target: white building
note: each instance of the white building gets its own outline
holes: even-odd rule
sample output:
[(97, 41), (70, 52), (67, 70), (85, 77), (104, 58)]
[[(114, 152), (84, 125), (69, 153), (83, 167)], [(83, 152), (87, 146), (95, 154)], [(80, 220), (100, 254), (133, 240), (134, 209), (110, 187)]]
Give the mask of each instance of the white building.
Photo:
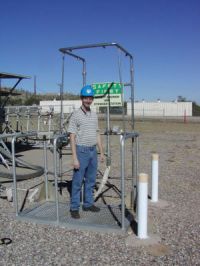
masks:
[[(42, 108), (42, 112), (46, 112), (49, 111), (50, 108), (53, 108), (55, 114), (56, 113), (60, 113), (61, 111), (61, 104), (60, 100), (54, 100), (52, 101), (40, 101), (40, 107)], [(81, 105), (81, 100), (63, 100), (63, 113), (70, 113), (74, 111), (72, 110), (78, 109)], [(93, 110), (96, 111), (96, 107), (92, 107)]]
[[(49, 108), (53, 108), (55, 114), (56, 113), (60, 113), (61, 111), (61, 104), (60, 100), (50, 100), (48, 101), (40, 101), (40, 107), (42, 108), (42, 112), (46, 112), (49, 111)], [(75, 109), (76, 109), (81, 106), (81, 101), (79, 100), (73, 100), (69, 101), (63, 100), (63, 112), (66, 113), (70, 113)]]
[[(134, 112), (135, 116), (147, 116), (145, 117), (152, 116), (166, 117), (169, 116), (192, 116), (192, 102), (160, 102), (162, 101), (154, 102), (147, 102), (144, 101), (140, 102), (135, 102), (134, 105)], [(131, 104), (129, 101), (127, 104), (127, 115), (131, 115)]]
[[(147, 102), (144, 101), (140, 102), (135, 102), (134, 105), (134, 112), (135, 116), (144, 117), (168, 117), (175, 116), (173, 117), (188, 116), (192, 116), (192, 102), (163, 102), (159, 101), (155, 102)], [(60, 113), (61, 109), (60, 102), (61, 101), (55, 100), (51, 101), (40, 101), (40, 107), (42, 108), (42, 112), (46, 112), (50, 110), (50, 108), (53, 108), (55, 114), (56, 113)], [(79, 108), (81, 105), (81, 101), (79, 100), (64, 100), (63, 103), (63, 112), (66, 113), (70, 113), (74, 110)], [(131, 102), (127, 102), (127, 115), (131, 115)], [(98, 112), (98, 107), (91, 106), (93, 110)]]

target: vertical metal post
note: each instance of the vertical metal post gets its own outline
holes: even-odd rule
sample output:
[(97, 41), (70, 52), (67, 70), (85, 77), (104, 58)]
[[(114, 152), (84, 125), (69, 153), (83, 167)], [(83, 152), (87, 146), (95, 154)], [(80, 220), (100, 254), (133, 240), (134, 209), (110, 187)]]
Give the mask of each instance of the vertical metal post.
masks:
[(61, 153), (58, 154), (59, 166), (59, 177), (62, 177), (62, 150), (61, 148), (59, 152)]
[(38, 133), (40, 130), (40, 124), (41, 114), (39, 108), (38, 110), (38, 121), (37, 125), (38, 123), (37, 127), (38, 131), (37, 129)]
[(48, 117), (48, 126), (49, 140), (51, 136), (50, 137), (51, 131), (51, 116), (52, 118), (51, 112)]
[(124, 105), (124, 90), (122, 82), (122, 78), (121, 67), (121, 51), (122, 50), (118, 49), (118, 64), (119, 76), (120, 82), (122, 93), (122, 116), (123, 132), (127, 131), (126, 130), (125, 125), (125, 112), (124, 108), (125, 110)]
[(27, 108), (28, 109), (27, 120), (27, 133), (29, 131), (29, 127), (30, 117), (30, 112), (29, 114), (30, 110)]
[(64, 85), (64, 67), (65, 57), (63, 54), (62, 60), (63, 58), (62, 65), (62, 81), (60, 87), (60, 101), (61, 107), (60, 122), (60, 133), (64, 132), (63, 131), (64, 116), (63, 115), (63, 101)]
[(107, 115), (106, 119), (107, 123), (106, 138), (107, 154), (107, 158), (106, 165), (109, 166), (110, 166), (111, 162), (111, 158), (110, 145), (110, 108), (111, 107), (107, 106)]
[(121, 229), (124, 230), (125, 228), (125, 197), (124, 199), (125, 195), (124, 191), (125, 187), (124, 185), (125, 175), (125, 149), (124, 145), (125, 137), (124, 135), (120, 135), (120, 139), (121, 153)]
[(132, 177), (131, 175), (132, 181), (131, 197), (131, 208), (135, 207), (134, 206), (135, 190), (135, 167), (136, 169), (135, 165), (136, 157), (135, 147), (134, 143), (135, 139), (133, 136), (131, 139), (131, 144), (132, 160)]
[(14, 136), (13, 135), (11, 143), (12, 147), (12, 163), (13, 179), (13, 189), (14, 195), (13, 200), (14, 198), (15, 213), (17, 217), (18, 215), (18, 205), (17, 190), (17, 186), (16, 173), (16, 169), (15, 154), (15, 143), (16, 137)]
[(9, 107), (8, 107), (4, 109), (6, 110), (5, 122), (8, 123), (9, 121)]
[(137, 199), (137, 193), (138, 175), (138, 160), (139, 142), (138, 135), (136, 135), (132, 137), (132, 206), (135, 206), (135, 202)]
[[(85, 60), (82, 61), (83, 63), (82, 75), (83, 79), (83, 86), (87, 85), (86, 84), (86, 64)], [(81, 188), (81, 205), (83, 205), (84, 199), (84, 191), (85, 181), (83, 178), (83, 184)]]
[(48, 173), (47, 158), (47, 146), (46, 139), (46, 135), (43, 136), (44, 148), (44, 168), (45, 184), (45, 195), (47, 201), (49, 197), (48, 192)]
[[(138, 179), (139, 169), (139, 138), (137, 135), (136, 140), (136, 178)], [(138, 184), (138, 180), (137, 181)]]
[(55, 197), (56, 213), (57, 223), (59, 223), (59, 210), (58, 195), (58, 183), (57, 168), (57, 141), (59, 137), (58, 135), (54, 140), (53, 145), (54, 151), (53, 156), (54, 154), (54, 170), (55, 186)]
[(138, 186), (139, 170), (139, 139), (137, 136), (136, 141), (136, 154), (135, 169), (135, 204), (134, 204), (136, 208), (135, 213), (136, 211), (136, 221), (138, 218), (138, 208), (137, 204), (138, 198)]
[(134, 125), (135, 121), (134, 116), (134, 70), (133, 63), (133, 59), (131, 56), (130, 61), (130, 77), (131, 81), (130, 79), (131, 87), (131, 110), (132, 126), (132, 130), (134, 130)]
[(83, 86), (87, 85), (86, 84), (86, 63), (84, 59), (83, 64), (83, 69), (82, 73), (83, 79)]
[(15, 112), (16, 110), (16, 132), (20, 131), (19, 130), (19, 108), (16, 108)]

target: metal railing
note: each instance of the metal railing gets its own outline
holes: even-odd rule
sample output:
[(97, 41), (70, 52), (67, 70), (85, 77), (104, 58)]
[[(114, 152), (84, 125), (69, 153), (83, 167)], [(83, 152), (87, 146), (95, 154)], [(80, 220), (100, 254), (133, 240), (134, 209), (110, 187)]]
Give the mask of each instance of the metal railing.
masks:
[[(131, 148), (132, 156), (132, 193), (134, 193), (135, 188), (137, 191), (137, 185), (138, 167), (138, 163), (139, 143), (139, 139), (138, 141), (139, 134), (135, 132), (131, 132), (133, 133), (125, 133), (121, 135), (120, 136), (120, 149), (121, 155), (120, 153), (121, 159), (121, 229), (124, 230), (125, 228), (125, 141), (128, 139), (132, 139), (132, 150)], [(134, 145), (134, 142), (136, 142), (136, 145)], [(133, 206), (133, 201), (132, 204)]]
[(11, 138), (12, 137), (11, 143), (12, 157), (12, 163), (13, 181), (14, 195), (13, 200), (14, 198), (14, 203), (16, 216), (18, 216), (19, 213), (18, 208), (17, 190), (17, 185), (16, 170), (16, 166), (15, 149), (15, 143), (17, 138), (22, 137), (28, 137), (37, 136), (37, 132), (29, 132), (25, 133), (21, 133), (7, 134), (8, 135), (4, 137), (8, 137), (9, 134)]

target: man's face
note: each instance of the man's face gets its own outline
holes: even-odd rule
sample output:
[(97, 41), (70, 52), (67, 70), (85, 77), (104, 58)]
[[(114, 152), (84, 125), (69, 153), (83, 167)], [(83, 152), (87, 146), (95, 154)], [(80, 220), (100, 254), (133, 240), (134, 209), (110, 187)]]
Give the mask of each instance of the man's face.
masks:
[(89, 109), (91, 104), (92, 104), (93, 100), (93, 97), (89, 96), (87, 97), (83, 97), (81, 98), (82, 102), (82, 105), (87, 109)]

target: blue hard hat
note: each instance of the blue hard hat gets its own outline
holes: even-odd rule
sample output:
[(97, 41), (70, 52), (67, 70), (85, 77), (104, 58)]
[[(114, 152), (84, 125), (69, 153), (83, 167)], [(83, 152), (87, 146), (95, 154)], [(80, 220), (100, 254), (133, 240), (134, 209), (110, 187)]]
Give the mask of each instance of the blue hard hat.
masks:
[(87, 97), (94, 97), (95, 92), (94, 91), (93, 87), (91, 85), (87, 85), (85, 86), (81, 89), (80, 96)]

